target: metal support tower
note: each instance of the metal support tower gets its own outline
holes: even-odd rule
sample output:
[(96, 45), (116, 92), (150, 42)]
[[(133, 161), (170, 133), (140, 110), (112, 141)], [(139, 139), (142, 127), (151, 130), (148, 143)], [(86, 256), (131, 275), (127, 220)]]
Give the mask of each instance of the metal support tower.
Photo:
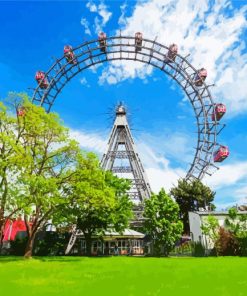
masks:
[(115, 120), (110, 136), (107, 147), (106, 152), (103, 156), (101, 163), (101, 167), (105, 170), (111, 171), (118, 176), (128, 179), (132, 180), (132, 185), (129, 191), (129, 195), (134, 204), (135, 222), (141, 222), (143, 209), (142, 203), (146, 198), (150, 198), (151, 193), (151, 189), (144, 169), (138, 154), (131, 134), (126, 115), (125, 107), (121, 104), (119, 104), (116, 109), (116, 116)]

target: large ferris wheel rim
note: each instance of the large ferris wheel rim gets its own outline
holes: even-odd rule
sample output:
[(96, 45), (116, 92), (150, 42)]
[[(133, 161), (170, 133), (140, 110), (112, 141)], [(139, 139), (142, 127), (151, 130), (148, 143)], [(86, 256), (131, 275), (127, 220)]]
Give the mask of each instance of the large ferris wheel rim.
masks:
[[(32, 102), (38, 102), (43, 106), (48, 106), (47, 112), (49, 112), (56, 98), (66, 84), (76, 75), (86, 69), (105, 62), (109, 62), (117, 60), (132, 60), (148, 64), (163, 71), (179, 84), (189, 99), (194, 111), (196, 119), (198, 137), (196, 151), (193, 161), (186, 175), (186, 179), (202, 179), (206, 173), (211, 175), (211, 170), (217, 168), (213, 163), (212, 157), (214, 149), (218, 144), (216, 138), (222, 129), (217, 121), (210, 118), (215, 104), (211, 95), (209, 88), (212, 85), (208, 85), (204, 82), (199, 88), (194, 84), (193, 79), (198, 72), (187, 59), (188, 55), (184, 57), (177, 53), (175, 61), (167, 61), (167, 55), (168, 47), (154, 40), (143, 38), (142, 41), (141, 51), (136, 51), (135, 39), (133, 36), (118, 36), (106, 37), (107, 44), (105, 53), (100, 51), (101, 47), (98, 43), (98, 39), (84, 42), (72, 50), (75, 54), (74, 60), (78, 61), (73, 64), (69, 63), (64, 56), (56, 60), (55, 62), (45, 74), (45, 76), (48, 80), (49, 84), (47, 89), (42, 90), (39, 84), (34, 91), (32, 98)], [(120, 56), (114, 56), (114, 54), (120, 54)], [(118, 40), (120, 43), (113, 43)], [(127, 48), (134, 50), (125, 50)], [(84, 55), (85, 59), (81, 59)], [(115, 48), (117, 50), (110, 50)], [(54, 94), (51, 92), (55, 90)]]

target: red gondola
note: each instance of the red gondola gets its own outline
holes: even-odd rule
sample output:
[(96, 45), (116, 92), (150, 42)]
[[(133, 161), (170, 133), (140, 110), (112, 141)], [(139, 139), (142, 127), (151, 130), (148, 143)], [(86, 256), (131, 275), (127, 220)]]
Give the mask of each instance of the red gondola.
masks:
[(194, 81), (196, 86), (202, 86), (207, 76), (207, 70), (205, 68), (201, 68), (197, 73), (195, 76), (195, 77)]
[(106, 38), (107, 37), (106, 34), (103, 32), (101, 32), (100, 34), (99, 32), (98, 39), (100, 47), (100, 49), (102, 52), (106, 52), (106, 45), (107, 47)]
[(46, 78), (45, 77), (45, 73), (42, 71), (37, 71), (35, 77), (35, 78), (39, 85), (41, 89), (45, 89), (48, 88), (48, 82)]
[(178, 52), (178, 47), (177, 45), (173, 43), (173, 44), (170, 45), (168, 51), (167, 55), (166, 56), (166, 62), (172, 62), (172, 61), (174, 62), (176, 58), (176, 56)]
[(221, 162), (226, 158), (229, 156), (229, 150), (227, 146), (220, 146), (220, 148), (215, 152), (214, 153), (214, 162)]
[(68, 45), (65, 45), (64, 48), (64, 55), (68, 63), (72, 64), (76, 64), (77, 61), (76, 61), (72, 46)]
[(141, 51), (142, 45), (142, 34), (141, 32), (137, 32), (136, 34), (135, 32), (135, 47), (136, 51)]
[(25, 107), (22, 106), (18, 108), (17, 111), (17, 116), (22, 117), (24, 116), (26, 112), (25, 111)]
[(220, 103), (218, 104), (216, 104), (214, 108), (214, 110), (212, 116), (212, 120), (216, 120), (219, 121), (223, 116), (226, 112), (226, 106), (224, 104)]

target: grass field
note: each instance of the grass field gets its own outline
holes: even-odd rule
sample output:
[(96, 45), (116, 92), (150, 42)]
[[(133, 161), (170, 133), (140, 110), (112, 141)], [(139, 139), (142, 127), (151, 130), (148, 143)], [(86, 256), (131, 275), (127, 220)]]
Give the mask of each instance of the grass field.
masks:
[(207, 295), (211, 296), (216, 295), (232, 296), (239, 295), (247, 296), (247, 258), (235, 258), (231, 257), (219, 258), (146, 258), (124, 257), (96, 258), (72, 257), (48, 257), (25, 260), (21, 258), (0, 257), (0, 295), (26, 296), (65, 295), (71, 296), (78, 295), (85, 296), (96, 295), (107, 296), (131, 295), (135, 296), (156, 295)]

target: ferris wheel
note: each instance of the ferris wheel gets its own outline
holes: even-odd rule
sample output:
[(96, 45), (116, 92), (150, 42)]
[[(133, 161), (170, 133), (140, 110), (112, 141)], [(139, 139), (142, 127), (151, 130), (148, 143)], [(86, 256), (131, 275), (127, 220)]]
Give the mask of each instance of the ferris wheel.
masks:
[(194, 111), (197, 127), (197, 143), (194, 158), (190, 166), (186, 176), (187, 180), (202, 179), (206, 174), (211, 175), (217, 168), (216, 163), (221, 162), (229, 156), (229, 150), (227, 146), (220, 145), (217, 141), (217, 137), (226, 125), (221, 123), (221, 119), (226, 111), (226, 107), (221, 103), (215, 103), (210, 92), (211, 85), (206, 84), (207, 71), (205, 68), (197, 69), (188, 61), (189, 55), (183, 56), (178, 53), (178, 47), (175, 43), (168, 46), (161, 44), (154, 40), (143, 38), (142, 33), (138, 32), (133, 36), (124, 36), (120, 35), (112, 37), (107, 37), (105, 33), (101, 32), (96, 40), (86, 41), (74, 49), (69, 45), (64, 46), (64, 55), (53, 64), (47, 72), (37, 71), (35, 78), (38, 84), (32, 96), (32, 102), (39, 104), (45, 108), (49, 113), (57, 97), (67, 83), (75, 76), (86, 69), (105, 62), (110, 62), (116, 60), (129, 60), (136, 61), (153, 66), (171, 77), (181, 88), (188, 98)]

